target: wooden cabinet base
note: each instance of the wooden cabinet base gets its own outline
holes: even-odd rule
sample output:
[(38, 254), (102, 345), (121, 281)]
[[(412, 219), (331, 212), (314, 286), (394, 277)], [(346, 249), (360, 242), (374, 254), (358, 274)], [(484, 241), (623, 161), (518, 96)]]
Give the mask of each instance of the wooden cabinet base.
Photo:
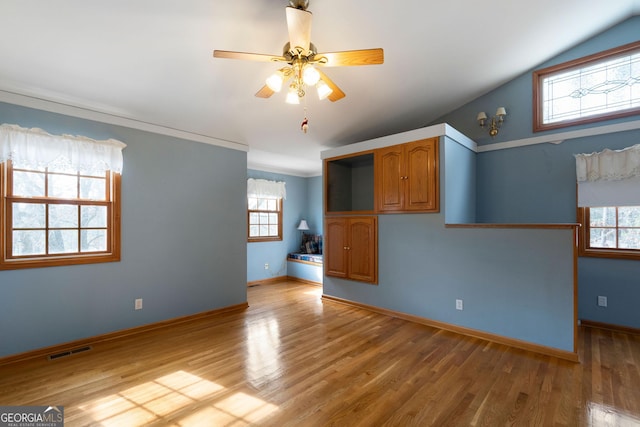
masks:
[(325, 275), (370, 283), (377, 283), (377, 216), (357, 216), (355, 217), (327, 217), (325, 221), (325, 252), (324, 256), (325, 262)]

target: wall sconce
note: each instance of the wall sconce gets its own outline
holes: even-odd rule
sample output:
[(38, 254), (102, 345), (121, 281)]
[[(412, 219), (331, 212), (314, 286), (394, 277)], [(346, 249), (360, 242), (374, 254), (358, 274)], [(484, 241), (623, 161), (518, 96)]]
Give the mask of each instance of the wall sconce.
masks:
[[(501, 126), (504, 121), (504, 116), (506, 116), (506, 111), (504, 107), (497, 108), (495, 116), (490, 119), (488, 127), (489, 129), (489, 135), (494, 138), (498, 133)], [(485, 112), (479, 112), (477, 116), (477, 120), (480, 127), (484, 129), (487, 124), (488, 118)]]

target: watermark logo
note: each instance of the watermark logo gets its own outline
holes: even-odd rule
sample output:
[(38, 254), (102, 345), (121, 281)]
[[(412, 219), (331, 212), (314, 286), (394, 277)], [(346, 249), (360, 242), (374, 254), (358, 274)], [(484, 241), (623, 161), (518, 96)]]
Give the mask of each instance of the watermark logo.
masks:
[(60, 406), (0, 406), (0, 427), (64, 427), (64, 407)]

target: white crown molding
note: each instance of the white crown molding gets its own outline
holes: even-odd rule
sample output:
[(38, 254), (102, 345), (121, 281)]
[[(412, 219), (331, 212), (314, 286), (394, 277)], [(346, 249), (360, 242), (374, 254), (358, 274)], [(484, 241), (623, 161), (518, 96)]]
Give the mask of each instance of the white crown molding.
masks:
[(450, 138), (454, 141), (472, 151), (477, 153), (477, 146), (476, 142), (472, 140), (451, 126), (445, 123), (438, 124), (417, 129), (372, 139), (327, 150), (321, 152), (322, 159), (324, 159), (361, 152), (408, 142), (423, 139), (434, 137), (446, 136)]
[(479, 153), (525, 146), (545, 143), (560, 144), (566, 140), (585, 137), (614, 133), (632, 130), (640, 129), (640, 120), (626, 122), (565, 132), (561, 132), (516, 140), (492, 144), (478, 146), (477, 151)]
[(296, 170), (284, 167), (275, 166), (271, 165), (266, 165), (259, 163), (248, 161), (247, 164), (247, 169), (277, 174), (293, 176), (304, 178), (311, 178), (319, 176), (322, 176), (322, 172), (318, 172), (302, 173)]
[(220, 139), (167, 127), (93, 110), (88, 108), (83, 108), (39, 98), (15, 93), (3, 90), (0, 90), (0, 102), (4, 102), (21, 106), (65, 115), (125, 127), (193, 141), (242, 151), (248, 152), (250, 147), (246, 144)]

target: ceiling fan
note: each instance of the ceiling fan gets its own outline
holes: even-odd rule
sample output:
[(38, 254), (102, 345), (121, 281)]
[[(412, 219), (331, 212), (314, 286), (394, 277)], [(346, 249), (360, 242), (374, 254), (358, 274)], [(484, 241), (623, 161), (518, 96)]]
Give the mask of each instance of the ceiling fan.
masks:
[(214, 58), (222, 58), (269, 62), (280, 62), (288, 64), (266, 79), (266, 84), (254, 95), (258, 97), (267, 98), (280, 91), (284, 84), (289, 84), (286, 102), (296, 104), (306, 95), (305, 88), (315, 86), (320, 99), (328, 98), (332, 103), (345, 97), (344, 92), (317, 67), (328, 67), (382, 64), (384, 62), (383, 49), (379, 48), (360, 50), (318, 53), (316, 48), (310, 40), (312, 13), (307, 10), (309, 0), (290, 0), (286, 12), (289, 41), (284, 45), (282, 56), (219, 50), (214, 50), (213, 54)]

